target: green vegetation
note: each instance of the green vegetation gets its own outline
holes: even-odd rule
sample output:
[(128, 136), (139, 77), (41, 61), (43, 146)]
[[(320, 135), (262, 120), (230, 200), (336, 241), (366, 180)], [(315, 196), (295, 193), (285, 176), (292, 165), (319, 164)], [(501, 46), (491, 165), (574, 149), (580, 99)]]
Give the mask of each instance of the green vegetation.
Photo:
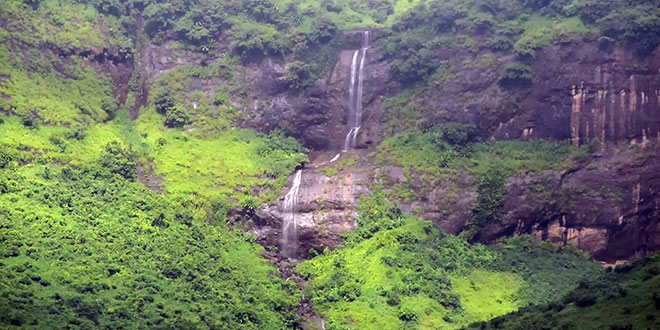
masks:
[(257, 256), (261, 248), (250, 242), (250, 237), (240, 232), (232, 232), (212, 215), (204, 221), (216, 224), (210, 225), (195, 221), (191, 212), (184, 206), (126, 179), (117, 161), (108, 166), (107, 159), (126, 158), (116, 145), (109, 145), (106, 152), (111, 155), (103, 156), (97, 164), (92, 163), (77, 169), (49, 164), (32, 163), (18, 167), (14, 165), (26, 160), (16, 157), (0, 171), (0, 240), (2, 244), (0, 250), (0, 310), (0, 324), (28, 329), (59, 328), (85, 329), (94, 328), (138, 328), (143, 327), (205, 329), (213, 328), (286, 329), (295, 325), (296, 298), (283, 290), (286, 286), (275, 274), (275, 269)]
[[(536, 82), (532, 62), (544, 46), (587, 41), (628, 44), (644, 56), (660, 44), (660, 12), (655, 0), (634, 2), (583, 0), (567, 1), (497, 0), (490, 1), (394, 0), (185, 0), (170, 2), (150, 0), (5, 0), (0, 11), (0, 329), (138, 329), (300, 329), (298, 309), (301, 296), (310, 297), (330, 329), (423, 328), (459, 329), (470, 325), (485, 328), (658, 328), (657, 311), (660, 307), (658, 256), (605, 273), (600, 266), (570, 248), (535, 242), (525, 236), (504, 240), (493, 247), (469, 243), (483, 226), (498, 219), (509, 175), (566, 169), (585, 158), (588, 149), (544, 141), (482, 142), (489, 133), (473, 123), (434, 124), (448, 118), (446, 109), (431, 107), (435, 89), (456, 79), (463, 70), (490, 71), (493, 83), (484, 93), (511, 93)], [(294, 95), (328, 77), (341, 50), (358, 48), (357, 41), (340, 33), (347, 29), (370, 29), (395, 81), (404, 90), (383, 103), (386, 140), (374, 155), (377, 165), (401, 165), (405, 179), (359, 201), (359, 227), (345, 235), (342, 246), (305, 261), (296, 268), (309, 282), (302, 293), (292, 281), (283, 281), (252, 235), (244, 232), (262, 205), (275, 202), (293, 170), (308, 159), (301, 144), (281, 131), (267, 126), (268, 135), (248, 129), (269, 105), (270, 94), (259, 95), (252, 88), (261, 61), (267, 59), (274, 69), (283, 68), (283, 91)], [(464, 174), (479, 193), (462, 236), (450, 236), (429, 223), (404, 214), (387, 197), (413, 203), (445, 179)], [(356, 158), (345, 158), (321, 170), (333, 177), (356, 165)], [(559, 192), (548, 192), (548, 203), (561, 203)], [(507, 65), (497, 60), (510, 54), (513, 61)], [(448, 185), (447, 196), (460, 191)]]
[(488, 322), (471, 324), (467, 329), (583, 329), (587, 330), (604, 329), (654, 329), (660, 326), (658, 315), (660, 307), (660, 256), (656, 254), (647, 258), (628, 265), (620, 265), (613, 269), (609, 268), (607, 273), (596, 279), (589, 281), (582, 281), (576, 289), (562, 299), (539, 306), (524, 308), (517, 312), (496, 318)]
[(503, 87), (528, 87), (532, 85), (534, 79), (531, 67), (523, 63), (515, 62), (507, 65), (503, 70), (498, 80), (498, 84)]
[(493, 167), (498, 167), (510, 173), (518, 171), (539, 171), (549, 169), (567, 169), (573, 162), (583, 160), (589, 147), (575, 147), (564, 143), (536, 140), (527, 142), (523, 141), (478, 142), (473, 126), (454, 123), (437, 128), (433, 128), (423, 133), (413, 133), (399, 134), (385, 140), (380, 146), (375, 156), (378, 164), (390, 164), (405, 167), (409, 167), (419, 172), (440, 176), (462, 169), (467, 169), (478, 174), (483, 174)]
[[(127, 104), (121, 104), (109, 78), (96, 71), (106, 56), (120, 63), (131, 63), (130, 23), (134, 19), (120, 15), (124, 4), (108, 2), (98, 4), (99, 13), (90, 5), (48, 1), (28, 6), (19, 1), (9, 1), (0, 8), (0, 35), (0, 292), (0, 327), (36, 329), (51, 328), (88, 329), (92, 328), (281, 329), (297, 328), (297, 290), (279, 279), (278, 272), (259, 255), (264, 251), (251, 236), (227, 227), (226, 214), (231, 210), (274, 200), (286, 181), (286, 177), (305, 157), (298, 142), (277, 132), (265, 135), (248, 130), (230, 129), (238, 113), (221, 85), (214, 98), (188, 91), (192, 77), (222, 78), (230, 82), (238, 60), (228, 56), (205, 66), (179, 68), (161, 77), (151, 97), (154, 105), (143, 109), (139, 120), (130, 121), (127, 109), (137, 94), (128, 93)], [(141, 182), (151, 182), (149, 186), (164, 193), (147, 190)], [(135, 92), (138, 79), (133, 77), (130, 90)], [(186, 38), (194, 39), (194, 30)]]
[[(307, 288), (315, 306), (327, 318), (326, 329), (371, 329), (388, 328), (457, 329), (477, 320), (484, 320), (516, 310), (520, 307), (548, 301), (565, 295), (578, 285), (580, 279), (593, 278), (602, 272), (598, 264), (588, 261), (571, 250), (547, 244), (536, 245), (528, 238), (522, 237), (494, 247), (471, 245), (459, 238), (443, 233), (433, 225), (402, 214), (398, 208), (386, 201), (382, 193), (377, 192), (371, 197), (361, 199), (359, 207), (359, 225), (353, 233), (348, 234), (343, 249), (323, 254), (298, 266), (297, 270), (310, 281)], [(566, 268), (566, 274), (552, 274), (559, 267)]]
[[(576, 147), (563, 143), (538, 140), (526, 141), (477, 142), (474, 126), (454, 123), (436, 128), (430, 128), (424, 133), (415, 133), (399, 134), (384, 141), (375, 154), (376, 165), (397, 165), (403, 167), (406, 180), (391, 187), (385, 187), (389, 195), (407, 203), (427, 198), (426, 193), (441, 183), (447, 189), (457, 189), (455, 180), (449, 180), (457, 176), (475, 177), (475, 184), (478, 196), (461, 236), (469, 241), (487, 224), (497, 220), (504, 202), (505, 186), (508, 177), (515, 174), (541, 173), (546, 170), (565, 170), (585, 160), (591, 146)], [(422, 179), (414, 185), (408, 178), (412, 171)], [(553, 203), (562, 196), (553, 195), (546, 198)], [(447, 194), (446, 198), (453, 197)]]

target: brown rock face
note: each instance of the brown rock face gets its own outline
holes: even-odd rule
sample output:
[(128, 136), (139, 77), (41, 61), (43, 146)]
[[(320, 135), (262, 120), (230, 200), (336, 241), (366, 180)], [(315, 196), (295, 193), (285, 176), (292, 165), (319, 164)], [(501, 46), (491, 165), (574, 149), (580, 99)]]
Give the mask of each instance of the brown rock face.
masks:
[(499, 139), (515, 139), (546, 138), (558, 140), (570, 139), (574, 144), (586, 143), (593, 140), (610, 143), (637, 141), (642, 142), (652, 138), (657, 138), (660, 127), (660, 101), (658, 97), (660, 86), (660, 49), (648, 57), (640, 58), (632, 51), (621, 47), (609, 52), (600, 50), (595, 44), (585, 43), (577, 45), (549, 46), (540, 51), (532, 66), (537, 78), (532, 88), (515, 92), (512, 96), (519, 107), (515, 116), (500, 119), (502, 123), (494, 132), (494, 136)]
[[(298, 196), (298, 203), (295, 209), (295, 220), (297, 224), (298, 246), (298, 255), (306, 256), (311, 248), (320, 252), (326, 247), (333, 248), (341, 243), (341, 236), (344, 232), (352, 230), (356, 225), (356, 203), (361, 195), (368, 193), (366, 173), (358, 168), (347, 169), (335, 175), (328, 176), (321, 169), (336, 155), (332, 153), (317, 153), (315, 158), (303, 171)], [(288, 191), (289, 187), (285, 187), (274, 206), (267, 207), (257, 212), (256, 216), (259, 220), (253, 228), (253, 232), (257, 235), (259, 241), (266, 246), (280, 246), (282, 234), (282, 222), (285, 217), (284, 198)], [(357, 152), (342, 153), (335, 162), (348, 158), (355, 158)]]
[(634, 66), (635, 60), (630, 55), (617, 50), (612, 56), (611, 61), (594, 66), (592, 78), (582, 82), (571, 89), (573, 99), (571, 117), (571, 140), (576, 145), (586, 141), (596, 140), (600, 142), (637, 141), (644, 144), (650, 138), (658, 138), (660, 121), (660, 79), (658, 75), (660, 67), (660, 60), (640, 67)]
[[(508, 56), (498, 58), (485, 50), (477, 54), (443, 51), (437, 55), (439, 59), (474, 64), (461, 66), (447, 80), (424, 89), (424, 97), (412, 96), (419, 107), (428, 109), (419, 120), (438, 125), (448, 122), (469, 122), (478, 125), (484, 138), (497, 140), (541, 138), (583, 144), (593, 140), (601, 142), (602, 155), (591, 160), (591, 165), (562, 173), (549, 171), (541, 175), (520, 175), (509, 179), (504, 208), (498, 221), (485, 227), (476, 237), (480, 242), (492, 242), (503, 236), (529, 233), (540, 239), (575, 245), (602, 260), (615, 261), (660, 248), (660, 217), (658, 204), (660, 197), (660, 162), (656, 142), (660, 137), (660, 50), (643, 60), (621, 47), (608, 53), (589, 43), (545, 47), (531, 64), (536, 80), (530, 88), (506, 90), (496, 85), (500, 70), (515, 58)], [(337, 160), (353, 157), (357, 163), (332, 176), (316, 171), (316, 167), (324, 168), (343, 146), (349, 128), (347, 114), (351, 62), (355, 49), (360, 47), (361, 31), (346, 31), (343, 37), (347, 43), (336, 50), (337, 62), (328, 76), (319, 78), (311, 87), (293, 91), (285, 80), (287, 65), (268, 59), (250, 65), (236, 75), (236, 84), (250, 86), (248, 94), (236, 98), (250, 101), (236, 105), (248, 118), (240, 125), (266, 132), (278, 128), (297, 138), (314, 151), (303, 175), (298, 208), (299, 252), (303, 254), (311, 248), (318, 250), (339, 245), (343, 231), (354, 229), (356, 201), (375, 183), (390, 187), (404, 180), (402, 168), (377, 168), (366, 156), (384, 139), (382, 101), (404, 87), (390, 78), (388, 59), (378, 50), (378, 41), (368, 50), (365, 62), (362, 125), (356, 140), (356, 149)], [(477, 197), (476, 179), (467, 172), (435, 182), (428, 191), (416, 191), (418, 199), (400, 202), (405, 212), (416, 213), (452, 233), (461, 232)], [(149, 47), (141, 54), (138, 69), (150, 81), (176, 66), (207, 61), (198, 55), (177, 53), (167, 45)], [(277, 203), (256, 213), (252, 229), (264, 245), (278, 246), (281, 235), (282, 203), (286, 188)], [(218, 86), (228, 82), (199, 79), (191, 87), (212, 96)], [(631, 150), (613, 151), (616, 145), (636, 144)], [(423, 176), (413, 171), (407, 179), (413, 182), (423, 180)]]
[(599, 260), (614, 262), (651, 251), (660, 249), (660, 170), (660, 155), (657, 148), (645, 149), (639, 148), (623, 152), (611, 152), (592, 161), (591, 165), (563, 173), (549, 172), (541, 176), (514, 177), (509, 179), (504, 208), (497, 222), (489, 223), (477, 236), (479, 241), (492, 242), (503, 236), (531, 233), (536, 238), (559, 243), (570, 243), (582, 250), (590, 252)]
[[(540, 138), (572, 141), (575, 145), (599, 140), (602, 153), (593, 157), (587, 165), (564, 172), (548, 171), (542, 174), (514, 176), (508, 180), (504, 206), (498, 219), (481, 230), (476, 237), (479, 242), (493, 242), (504, 236), (530, 234), (539, 239), (574, 245), (601, 260), (614, 262), (660, 248), (660, 156), (656, 142), (660, 128), (660, 62), (657, 51), (651, 58), (639, 59), (619, 48), (608, 54), (589, 44), (565, 46), (552, 46), (540, 51), (536, 62), (532, 66), (539, 79), (530, 89), (504, 91), (496, 86), (497, 68), (513, 59), (503, 58), (493, 67), (475, 76), (471, 69), (459, 72), (455, 82), (428, 91), (427, 102), (438, 110), (427, 120), (436, 124), (448, 121), (472, 122), (491, 132), (494, 139), (529, 139)], [(423, 177), (414, 171), (406, 179), (399, 167), (377, 167), (361, 157), (384, 138), (381, 126), (381, 99), (399, 90), (401, 86), (390, 81), (387, 62), (375, 48), (369, 51), (365, 81), (363, 126), (358, 142), (357, 165), (334, 178), (309, 170), (305, 172), (300, 198), (300, 251), (333, 247), (340, 242), (341, 233), (355, 226), (355, 206), (360, 195), (369, 192), (364, 187), (379, 184), (391, 187), (406, 180), (419, 181)], [(341, 51), (329, 81), (316, 85), (316, 92), (308, 94), (296, 114), (301, 118), (298, 124), (308, 145), (328, 152), (317, 155), (313, 167), (331, 158), (340, 147), (348, 130), (345, 117), (352, 50)], [(458, 233), (463, 229), (477, 198), (475, 179), (465, 172), (445, 182), (435, 182), (432, 190), (415, 192), (421, 197), (412, 201), (399, 201), (406, 213), (416, 213), (451, 233)], [(263, 210), (264, 225), (254, 230), (266, 245), (277, 245), (282, 210), (277, 206)], [(510, 105), (517, 110), (503, 115), (487, 116), (491, 110), (505, 108)], [(614, 146), (637, 144), (628, 151)], [(291, 103), (292, 97), (273, 102)], [(446, 187), (459, 187), (457, 192)]]

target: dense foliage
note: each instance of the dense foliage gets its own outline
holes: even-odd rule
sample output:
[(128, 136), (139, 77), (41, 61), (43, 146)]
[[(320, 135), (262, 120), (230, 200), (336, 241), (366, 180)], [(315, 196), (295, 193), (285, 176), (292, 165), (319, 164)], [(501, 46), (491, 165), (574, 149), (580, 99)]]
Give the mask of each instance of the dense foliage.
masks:
[[(264, 252), (251, 235), (231, 226), (236, 217), (245, 220), (281, 194), (288, 175), (308, 159), (300, 143), (277, 128), (262, 127), (268, 134), (242, 128), (265, 109), (264, 98), (255, 98), (250, 74), (266, 59), (282, 70), (283, 92), (297, 93), (329, 76), (339, 51), (358, 47), (357, 41), (342, 37), (341, 29), (374, 29), (374, 53), (379, 51), (390, 64), (394, 90), (404, 90), (383, 102), (385, 140), (374, 155), (376, 166), (397, 165), (404, 168), (405, 181), (361, 199), (357, 229), (345, 236), (342, 247), (302, 263), (297, 269), (309, 282), (304, 296), (311, 296), (315, 308), (328, 320), (327, 329), (414, 328), (458, 328), (524, 309), (472, 327), (518, 329), (536, 328), (658, 328), (658, 257), (614, 270), (602, 277), (600, 266), (566, 247), (533, 243), (525, 236), (488, 247), (468, 242), (481, 227), (498, 219), (508, 174), (565, 169), (586, 156), (586, 150), (548, 141), (480, 143), (484, 134), (476, 124), (430, 121), (429, 111), (443, 115), (420, 96), (455, 78), (457, 70), (496, 68), (493, 86), (507, 93), (535, 84), (534, 62), (543, 46), (595, 41), (606, 51), (618, 42), (646, 56), (660, 44), (660, 3), (656, 0), (449, 0), (177, 0), (5, 0), (0, 7), (0, 328), (133, 329), (299, 329), (297, 310), (301, 292), (260, 255)], [(447, 235), (431, 224), (405, 214), (387, 198), (413, 202), (450, 176), (463, 175), (473, 179), (478, 195), (462, 237)], [(332, 167), (320, 169), (330, 176), (357, 161), (345, 156)], [(413, 185), (412, 174), (419, 175), (422, 186)], [(456, 54), (466, 54), (473, 60), (458, 61)], [(595, 319), (601, 309), (608, 317)], [(452, 198), (450, 186), (443, 198)]]
[(279, 280), (275, 269), (257, 256), (261, 248), (250, 242), (250, 237), (228, 229), (211, 214), (205, 221), (215, 225), (194, 221), (192, 212), (183, 205), (124, 178), (125, 172), (115, 170), (121, 163), (106, 167), (105, 160), (123, 158), (121, 149), (110, 144), (100, 162), (76, 169), (64, 166), (32, 164), (19, 169), (12, 165), (0, 171), (0, 229), (0, 311), (0, 324), (29, 329), (59, 328), (80, 329), (100, 328), (261, 329), (286, 329), (295, 325), (296, 299), (285, 290), (287, 286)]
[(582, 281), (576, 289), (561, 299), (539, 306), (524, 308), (517, 312), (496, 318), (488, 322), (471, 324), (467, 329), (582, 329), (588, 330), (603, 329), (655, 329), (660, 327), (660, 321), (658, 317), (660, 308), (660, 257), (657, 254), (629, 265), (620, 265), (613, 268), (608, 268), (607, 273), (596, 279), (589, 281)]
[[(488, 319), (530, 304), (541, 303), (559, 298), (577, 286), (580, 280), (594, 277), (601, 273), (600, 266), (583, 258), (570, 250), (547, 244), (534, 245), (529, 238), (522, 237), (494, 247), (471, 245), (457, 237), (445, 234), (432, 224), (404, 215), (393, 205), (387, 202), (382, 193), (378, 192), (372, 196), (361, 200), (359, 208), (360, 214), (357, 231), (347, 235), (345, 248), (332, 252), (328, 252), (298, 266), (298, 271), (309, 279), (308, 289), (314, 304), (327, 319), (326, 329), (376, 329), (387, 328), (456, 329), (476, 320)], [(559, 268), (566, 270), (560, 275), (552, 272)]]

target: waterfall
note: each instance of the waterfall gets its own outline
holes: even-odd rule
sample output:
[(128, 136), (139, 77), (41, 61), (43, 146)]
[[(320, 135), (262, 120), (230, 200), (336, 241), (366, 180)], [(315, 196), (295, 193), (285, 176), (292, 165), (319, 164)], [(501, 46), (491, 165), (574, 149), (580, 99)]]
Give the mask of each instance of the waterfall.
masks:
[(356, 139), (361, 127), (362, 117), (363, 78), (366, 54), (369, 47), (370, 37), (370, 31), (364, 31), (362, 38), (362, 45), (361, 49), (355, 51), (352, 61), (351, 66), (348, 107), (348, 113), (349, 117), (348, 122), (351, 127), (345, 138), (344, 147), (342, 151), (345, 152), (355, 147)]
[(295, 174), (291, 188), (285, 196), (283, 207), (284, 216), (282, 222), (282, 254), (287, 257), (292, 258), (296, 256), (297, 242), (297, 229), (296, 216), (298, 200), (298, 196), (302, 177), (302, 170), (298, 170)]

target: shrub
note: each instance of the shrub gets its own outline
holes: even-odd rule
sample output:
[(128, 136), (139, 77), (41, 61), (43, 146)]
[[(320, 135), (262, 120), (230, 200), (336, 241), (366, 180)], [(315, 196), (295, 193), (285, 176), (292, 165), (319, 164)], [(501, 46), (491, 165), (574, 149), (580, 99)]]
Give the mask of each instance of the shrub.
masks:
[(599, 19), (607, 16), (610, 12), (615, 6), (614, 0), (581, 0), (577, 6), (577, 10), (581, 19), (587, 23), (594, 23)]
[(173, 97), (170, 92), (166, 89), (160, 89), (155, 95), (154, 100), (155, 110), (159, 113), (165, 115), (174, 105), (174, 101)]
[(285, 77), (290, 87), (297, 89), (303, 88), (311, 85), (315, 80), (316, 76), (312, 73), (308, 64), (298, 61), (296, 61), (289, 64)]
[(134, 156), (130, 149), (123, 147), (118, 141), (113, 141), (106, 145), (104, 153), (102, 154), (100, 162), (103, 168), (107, 170), (111, 173), (118, 174), (129, 180), (134, 180), (136, 176), (136, 169), (137, 165), (134, 159)]
[(506, 191), (505, 183), (508, 176), (506, 169), (495, 164), (490, 166), (481, 176), (479, 185), (477, 190), (478, 194), (477, 200), (472, 210), (471, 216), (466, 225), (467, 229), (460, 235), (468, 240), (473, 239), (480, 229), (496, 219), (497, 215), (504, 204), (504, 195)]
[(276, 41), (277, 35), (277, 31), (273, 26), (264, 24), (254, 24), (243, 23), (239, 24), (235, 24), (228, 33), (230, 43), (229, 45), (233, 53), (239, 56), (245, 61), (249, 61), (258, 59), (269, 53), (279, 53), (283, 45), (278, 46)]
[(515, 43), (513, 47), (514, 49), (514, 53), (519, 57), (523, 59), (530, 59), (536, 57), (536, 50), (543, 46), (542, 41), (537, 38), (530, 36), (523, 36)]
[(180, 128), (190, 123), (190, 118), (186, 111), (182, 106), (176, 106), (171, 108), (167, 111), (166, 118), (164, 122), (165, 126), (172, 128)]
[(108, 120), (109, 119), (113, 119), (116, 115), (117, 112), (119, 108), (119, 106), (117, 102), (114, 98), (110, 97), (106, 97), (102, 99), (101, 106), (102, 110), (106, 112)]
[(507, 88), (518, 87), (529, 87), (533, 82), (533, 76), (531, 67), (525, 64), (519, 62), (515, 62), (507, 65), (501, 73), (498, 79), (498, 84), (503, 87)]
[(649, 54), (660, 45), (660, 9), (651, 5), (640, 5), (633, 7), (626, 7), (612, 12), (607, 16), (599, 20), (598, 24), (606, 36), (621, 40), (625, 40), (636, 48), (641, 54)]
[(312, 33), (308, 36), (308, 40), (315, 43), (324, 44), (328, 43), (332, 39), (338, 28), (336, 24), (326, 17), (318, 17), (313, 21), (312, 26)]
[(218, 92), (214, 95), (213, 104), (217, 106), (222, 105), (224, 105), (228, 103), (230, 99), (229, 95), (225, 92)]
[(40, 123), (39, 119), (31, 114), (26, 114), (21, 117), (21, 121), (23, 125), (24, 126), (31, 129), (38, 129), (40, 125)]
[(513, 46), (513, 40), (509, 37), (502, 35), (497, 35), (489, 42), (489, 46), (492, 50), (497, 51), (506, 51), (510, 50)]
[(67, 132), (65, 136), (69, 139), (82, 140), (87, 136), (87, 128), (85, 125), (81, 124), (77, 124), (68, 132)]
[(450, 123), (441, 127), (440, 130), (442, 135), (442, 139), (451, 145), (460, 149), (468, 147), (471, 143), (475, 142), (477, 135), (477, 130), (474, 124)]

